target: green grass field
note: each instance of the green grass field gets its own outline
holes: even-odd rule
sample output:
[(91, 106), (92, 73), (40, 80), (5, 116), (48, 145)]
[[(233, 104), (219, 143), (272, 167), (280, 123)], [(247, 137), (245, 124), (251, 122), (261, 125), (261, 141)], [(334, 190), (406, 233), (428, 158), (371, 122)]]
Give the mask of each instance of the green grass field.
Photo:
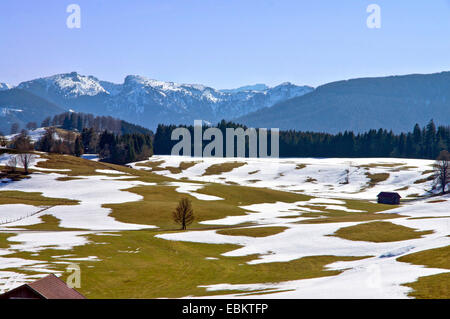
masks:
[[(415, 282), (404, 285), (413, 288), (413, 290), (408, 296), (424, 299), (450, 299), (450, 273), (444, 273), (435, 275), (421, 277)], [(450, 246), (422, 251), (397, 258), (398, 261), (427, 266), (433, 268), (450, 269)]]
[[(196, 296), (213, 295), (218, 293), (210, 293), (198, 286), (223, 283), (238, 284), (265, 283), (311, 278), (336, 275), (341, 272), (325, 270), (324, 266), (336, 261), (348, 261), (360, 259), (362, 257), (347, 257), (323, 256), (307, 257), (288, 262), (251, 265), (245, 263), (255, 259), (256, 255), (241, 257), (225, 257), (220, 254), (239, 248), (240, 246), (203, 244), (172, 241), (155, 238), (155, 232), (147, 231), (130, 231), (121, 233), (121, 237), (90, 235), (91, 244), (74, 248), (70, 253), (78, 257), (97, 256), (102, 261), (80, 261), (82, 272), (82, 287), (80, 292), (91, 298), (143, 298)], [(16, 253), (10, 257), (50, 261), (55, 270), (64, 270), (65, 265), (57, 264), (54, 256), (67, 254), (67, 251), (47, 249), (37, 255), (30, 253)], [(219, 258), (216, 260), (209, 260), (205, 257)], [(95, 244), (99, 242), (105, 243), (101, 245)], [(225, 291), (218, 294), (231, 292)]]
[(203, 174), (203, 176), (214, 175), (218, 175), (223, 173), (232, 171), (234, 169), (245, 165), (245, 163), (241, 162), (229, 162), (225, 163), (219, 164), (214, 164), (208, 167)]
[(358, 224), (358, 225), (341, 228), (332, 235), (345, 239), (357, 241), (382, 242), (388, 242), (401, 241), (411, 239), (420, 238), (425, 235), (433, 233), (432, 231), (419, 231), (403, 226), (384, 221), (374, 221), (374, 222)]
[(0, 205), (7, 204), (22, 204), (40, 206), (45, 206), (68, 205), (77, 205), (79, 201), (67, 199), (61, 198), (50, 198), (42, 196), (42, 193), (33, 192), (11, 191), (0, 191)]
[[(154, 186), (139, 186), (123, 190), (143, 196), (143, 200), (118, 204), (108, 204), (102, 206), (111, 209), (110, 216), (121, 222), (159, 226), (159, 229), (114, 232), (109, 236), (94, 234), (86, 235), (90, 243), (67, 250), (59, 250), (49, 247), (37, 252), (24, 252), (16, 251), (7, 256), (47, 262), (54, 271), (64, 271), (66, 266), (58, 256), (71, 254), (73, 258), (97, 257), (100, 261), (77, 260), (82, 270), (82, 287), (79, 291), (90, 298), (143, 298), (201, 296), (236, 293), (263, 293), (263, 291), (208, 291), (201, 285), (274, 283), (286, 281), (337, 275), (342, 271), (329, 270), (325, 267), (333, 262), (358, 260), (367, 257), (343, 256), (310, 256), (286, 262), (276, 262), (257, 264), (247, 263), (262, 256), (226, 257), (222, 254), (241, 248), (237, 245), (196, 243), (164, 240), (154, 235), (178, 232), (178, 226), (173, 223), (171, 215), (181, 197), (188, 197), (192, 202), (196, 218), (188, 230), (214, 230), (221, 235), (263, 238), (282, 233), (288, 227), (276, 226), (264, 226), (247, 223), (232, 226), (206, 225), (199, 222), (233, 216), (245, 215), (246, 211), (241, 206), (264, 203), (293, 203), (311, 200), (311, 196), (269, 189), (226, 184), (195, 182), (204, 186), (197, 193), (219, 197), (224, 200), (203, 201), (187, 194), (178, 193), (175, 187), (166, 182), (184, 182), (153, 173), (156, 171), (169, 170), (173, 175), (193, 166), (194, 162), (184, 161), (177, 167), (161, 168), (162, 161), (139, 164), (150, 168), (154, 171), (136, 170), (124, 166), (90, 161), (63, 155), (46, 155), (47, 161), (39, 163), (38, 167), (54, 169), (71, 169), (66, 172), (58, 172), (61, 185), (81, 176), (99, 175), (112, 176), (118, 175), (98, 173), (96, 169), (108, 169), (130, 174), (128, 179), (158, 184)], [(360, 210), (364, 212), (348, 212), (337, 210), (328, 210), (323, 206), (298, 205), (297, 216), (287, 216), (286, 221), (293, 217), (311, 217), (294, 224), (360, 222), (366, 223), (339, 229), (335, 235), (345, 239), (378, 242), (385, 242), (419, 238), (429, 233), (393, 224), (386, 220), (404, 217), (397, 214), (379, 213), (397, 206), (375, 204), (365, 200), (343, 200), (347, 208)], [(11, 191), (0, 191), (0, 204), (26, 204), (38, 206), (77, 205), (77, 201), (60, 198), (48, 198), (39, 193)], [(448, 297), (448, 273), (421, 278), (408, 286), (414, 289), (410, 296), (421, 298)], [(398, 261), (448, 269), (448, 250), (427, 251), (402, 257)], [(20, 227), (26, 231), (73, 231), (60, 226), (60, 220), (49, 214), (44, 214), (38, 224)], [(220, 174), (241, 166), (246, 163), (232, 162), (208, 166), (205, 175)], [(17, 243), (10, 240), (14, 233), (0, 233), (0, 248), (6, 249)], [(375, 184), (386, 179), (386, 175), (370, 175), (371, 182)], [(3, 269), (30, 274), (31, 270)], [(315, 213), (302, 211), (303, 207), (320, 211)]]
[(178, 167), (169, 166), (165, 167), (159, 167), (165, 162), (163, 161), (148, 161), (150, 162), (140, 163), (136, 164), (136, 166), (152, 168), (151, 169), (152, 172), (169, 170), (168, 171), (173, 174), (178, 174), (187, 169), (197, 164), (199, 162), (197, 161), (189, 161), (181, 162)]
[(198, 193), (217, 196), (225, 199), (224, 200), (210, 201), (203, 201), (189, 195), (176, 192), (174, 186), (140, 186), (126, 190), (143, 196), (145, 200), (120, 204), (103, 205), (104, 207), (113, 209), (111, 216), (122, 222), (155, 225), (164, 229), (172, 229), (176, 227), (171, 220), (171, 214), (180, 199), (187, 196), (192, 202), (195, 212), (196, 219), (191, 228), (211, 228), (211, 226), (202, 225), (198, 223), (207, 220), (219, 219), (228, 216), (244, 215), (246, 211), (238, 206), (262, 203), (273, 203), (277, 201), (292, 202), (309, 200), (309, 196), (284, 192), (262, 188), (254, 188), (231, 185), (215, 184), (205, 184), (204, 188), (198, 191)]

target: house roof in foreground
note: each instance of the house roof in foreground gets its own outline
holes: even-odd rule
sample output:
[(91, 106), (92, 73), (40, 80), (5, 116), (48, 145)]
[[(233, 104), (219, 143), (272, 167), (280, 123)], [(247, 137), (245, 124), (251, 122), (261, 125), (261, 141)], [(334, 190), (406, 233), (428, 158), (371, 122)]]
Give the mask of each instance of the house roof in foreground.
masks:
[(74, 289), (67, 286), (66, 283), (53, 274), (51, 274), (34, 282), (25, 284), (10, 291), (4, 294), (9, 295), (14, 294), (14, 292), (25, 287), (30, 289), (43, 298), (48, 299), (86, 299), (83, 295)]

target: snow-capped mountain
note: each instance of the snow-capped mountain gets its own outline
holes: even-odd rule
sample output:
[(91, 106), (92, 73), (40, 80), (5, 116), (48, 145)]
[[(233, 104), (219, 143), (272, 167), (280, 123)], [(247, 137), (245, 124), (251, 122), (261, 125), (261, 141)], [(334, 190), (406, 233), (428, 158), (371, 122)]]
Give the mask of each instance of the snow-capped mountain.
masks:
[(248, 91), (256, 91), (261, 92), (269, 89), (269, 87), (265, 84), (254, 84), (256, 85), (251, 85), (243, 86), (238, 88), (232, 89), (223, 89), (220, 91), (224, 92), (229, 93), (234, 93)]
[(9, 84), (0, 82), (0, 91), (12, 89), (10, 88), (13, 88), (13, 86)]
[(109, 93), (100, 83), (98, 79), (92, 76), (82, 76), (74, 72), (66, 74), (61, 74), (20, 83), (17, 88), (33, 91), (41, 91), (42, 93), (46, 92), (48, 94), (54, 94), (66, 99), (76, 98), (80, 96), (94, 96), (103, 93)]
[(128, 75), (122, 84), (118, 84), (100, 80), (92, 76), (85, 76), (73, 72), (38, 79), (21, 83), (18, 87), (44, 98), (65, 108), (81, 112), (92, 113), (100, 115), (110, 115), (148, 127), (153, 128), (159, 123), (184, 124), (192, 124), (194, 119), (200, 119), (211, 122), (216, 122), (222, 119), (232, 119), (258, 110), (265, 107), (269, 107), (279, 102), (311, 92), (313, 88), (306, 86), (299, 86), (289, 83), (285, 83), (271, 88), (260, 84), (229, 90), (219, 90), (199, 84), (180, 84), (172, 82), (165, 82), (151, 79), (136, 75)]

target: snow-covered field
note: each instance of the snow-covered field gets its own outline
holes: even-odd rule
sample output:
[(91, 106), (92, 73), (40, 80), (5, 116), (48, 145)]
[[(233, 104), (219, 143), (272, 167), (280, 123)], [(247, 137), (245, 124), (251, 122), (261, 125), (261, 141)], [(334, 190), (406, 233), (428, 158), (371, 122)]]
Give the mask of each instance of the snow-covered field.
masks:
[[(374, 200), (380, 191), (396, 191), (403, 197), (416, 194), (422, 195), (432, 188), (432, 182), (414, 183), (431, 175), (433, 161), (427, 160), (387, 158), (289, 158), (282, 159), (258, 158), (196, 158), (177, 156), (155, 156), (150, 159), (150, 162), (164, 161), (158, 167), (177, 167), (183, 162), (194, 162), (198, 163), (178, 174), (173, 174), (168, 170), (160, 170), (155, 173), (178, 179), (185, 178), (198, 181), (221, 183), (236, 183), (243, 186), (262, 187), (295, 192), (300, 192), (317, 196)], [(228, 162), (245, 162), (245, 165), (219, 175), (203, 175), (209, 166)], [(379, 174), (388, 173), (389, 177), (373, 187), (368, 187), (369, 178), (366, 174)], [(147, 167), (137, 165), (133, 162), (132, 166), (137, 169), (151, 169)], [(348, 169), (348, 184), (345, 184), (347, 173)]]
[[(43, 134), (44, 136), (46, 132), (46, 128), (36, 128), (38, 129), (28, 131), (27, 134), (31, 139), (33, 142), (37, 142), (38, 140), (42, 138)], [(21, 133), (16, 133), (18, 134), (13, 134), (5, 136), (6, 139), (10, 141), (12, 141), (15, 137), (19, 135)], [(54, 136), (58, 139), (59, 137), (55, 132), (56, 136)]]
[[(44, 197), (72, 199), (79, 201), (79, 205), (74, 205), (47, 207), (39, 207), (31, 205), (15, 204), (0, 205), (0, 231), (16, 234), (8, 240), (19, 243), (11, 245), (8, 249), (0, 249), (0, 256), (8, 255), (11, 251), (36, 252), (50, 247), (69, 250), (75, 246), (84, 245), (89, 241), (83, 236), (102, 231), (112, 231), (146, 229), (156, 227), (149, 225), (141, 225), (119, 222), (109, 216), (112, 210), (102, 207), (103, 204), (114, 204), (142, 200), (141, 196), (122, 190), (141, 185), (155, 185), (138, 181), (127, 181), (125, 173), (112, 170), (99, 170), (98, 175), (90, 176), (77, 176), (77, 179), (66, 181), (63, 188), (57, 179), (65, 176), (56, 172), (68, 170), (48, 169), (36, 167), (36, 164), (46, 160), (39, 157), (31, 168), (42, 172), (32, 173), (32, 178), (16, 182), (0, 183), (0, 191), (41, 192)], [(77, 229), (81, 231), (27, 231), (19, 227), (40, 224), (42, 215), (50, 215), (60, 219), (60, 227)], [(0, 257), (0, 291), (2, 282), (1, 277), (6, 275), (1, 271), (12, 267), (10, 258)], [(6, 165), (12, 155), (4, 154), (0, 156), (0, 165)], [(32, 264), (37, 263), (14, 258), (16, 266)], [(22, 279), (33, 278), (33, 276), (21, 276)], [(114, 174), (118, 176), (107, 176), (102, 174)]]
[[(432, 182), (416, 183), (431, 174), (433, 161), (423, 160), (370, 158), (360, 159), (315, 159), (311, 158), (293, 159), (225, 159), (209, 158), (195, 159), (183, 157), (155, 156), (151, 161), (165, 161), (159, 167), (178, 167), (180, 163), (194, 161), (199, 163), (177, 174), (172, 174), (167, 169), (155, 172), (179, 179), (184, 178), (201, 181), (230, 182), (253, 187), (266, 187), (288, 191), (301, 192), (319, 197), (308, 202), (259, 204), (244, 207), (249, 213), (245, 216), (231, 216), (219, 220), (203, 222), (207, 224), (234, 225), (249, 222), (265, 225), (288, 227), (285, 231), (279, 234), (261, 238), (222, 235), (212, 231), (194, 231), (183, 233), (157, 235), (162, 239), (219, 244), (236, 244), (244, 247), (224, 254), (226, 256), (242, 256), (256, 254), (263, 256), (248, 263), (284, 262), (308, 256), (332, 255), (345, 256), (374, 256), (357, 261), (335, 263), (327, 266), (333, 270), (346, 270), (338, 276), (269, 284), (237, 285), (224, 284), (205, 287), (210, 291), (223, 290), (233, 290), (256, 291), (268, 288), (267, 298), (404, 298), (411, 289), (400, 284), (416, 281), (418, 277), (448, 272), (444, 269), (433, 269), (396, 261), (397, 256), (450, 245), (450, 196), (446, 196), (443, 202), (431, 203), (426, 199), (414, 201), (387, 212), (399, 214), (406, 217), (389, 220), (393, 223), (419, 230), (433, 230), (433, 234), (427, 235), (422, 238), (395, 242), (379, 243), (346, 240), (331, 235), (340, 228), (359, 224), (362, 222), (344, 223), (302, 224), (294, 223), (309, 218), (303, 217), (285, 219), (280, 217), (299, 215), (295, 210), (314, 212), (312, 208), (300, 207), (318, 205), (330, 210), (355, 211), (345, 207), (345, 202), (335, 198), (350, 198), (374, 200), (380, 191), (398, 191), (402, 196), (426, 194), (432, 188)], [(235, 161), (247, 164), (218, 175), (203, 175), (208, 166)], [(389, 177), (373, 187), (369, 187), (367, 174), (389, 173)], [(409, 219), (415, 217), (441, 217), (426, 219)], [(349, 184), (344, 184), (348, 168)], [(149, 169), (134, 163), (136, 169)]]
[[(342, 227), (357, 225), (362, 222), (340, 223), (299, 224), (294, 222), (308, 219), (303, 217), (284, 219), (280, 216), (292, 216), (288, 209), (295, 209), (299, 203), (286, 204), (281, 203), (252, 205), (244, 208), (252, 212), (245, 216), (230, 217), (217, 221), (211, 221), (211, 224), (231, 225), (250, 221), (263, 225), (288, 227), (284, 232), (268, 237), (258, 238), (243, 236), (229, 236), (218, 234), (214, 231), (192, 231), (187, 233), (165, 234), (156, 236), (169, 240), (186, 241), (216, 244), (235, 244), (243, 247), (224, 254), (224, 256), (244, 256), (257, 254), (262, 257), (251, 261), (248, 264), (276, 262), (285, 262), (308, 256), (374, 256), (362, 260), (332, 263), (326, 267), (331, 270), (346, 270), (338, 276), (300, 280), (280, 283), (239, 285), (222, 284), (218, 285), (206, 286), (208, 291), (228, 290), (255, 291), (268, 289), (268, 298), (404, 298), (410, 289), (400, 284), (416, 281), (418, 277), (432, 275), (450, 271), (445, 269), (433, 269), (397, 261), (396, 258), (406, 254), (450, 245), (449, 233), (450, 229), (450, 196), (446, 196), (447, 201), (431, 204), (424, 200), (389, 211), (406, 217), (390, 220), (392, 223), (420, 230), (434, 230), (433, 234), (427, 235), (422, 238), (402, 241), (381, 243), (348, 240), (333, 236), (329, 236)], [(240, 294), (231, 296), (221, 296), (221, 298), (234, 297), (253, 297)], [(419, 219), (409, 219), (413, 217), (432, 217), (443, 217), (441, 218)], [(264, 297), (258, 294), (257, 298)]]
[[(347, 207), (346, 199), (376, 200), (376, 195), (381, 191), (398, 191), (403, 198), (426, 194), (431, 188), (431, 181), (422, 181), (430, 175), (432, 161), (401, 159), (231, 159), (154, 156), (149, 161), (162, 162), (159, 167), (178, 167), (183, 162), (199, 162), (175, 175), (168, 170), (158, 170), (154, 172), (179, 180), (163, 184), (174, 187), (177, 192), (190, 195), (202, 201), (223, 201), (221, 197), (197, 193), (204, 185), (195, 181), (235, 184), (309, 194), (315, 197), (307, 201), (267, 203), (241, 206), (247, 213), (239, 216), (225, 216), (221, 219), (203, 221), (204, 225), (236, 225), (248, 222), (258, 225), (250, 227), (278, 226), (287, 228), (280, 233), (266, 237), (234, 236), (220, 234), (215, 230), (192, 231), (160, 234), (156, 236), (166, 240), (218, 244), (236, 244), (242, 247), (222, 254), (225, 256), (245, 256), (257, 254), (257, 258), (247, 262), (251, 264), (286, 262), (309, 256), (339, 256), (370, 257), (354, 261), (338, 262), (328, 265), (327, 269), (342, 270), (340, 275), (276, 283), (238, 284), (232, 285), (226, 282), (214, 285), (197, 284), (211, 291), (252, 291), (267, 290), (268, 295), (251, 295), (235, 294), (224, 297), (289, 298), (405, 298), (411, 289), (401, 284), (415, 282), (419, 277), (448, 272), (446, 269), (436, 269), (400, 262), (395, 259), (407, 254), (450, 245), (450, 195), (442, 196), (438, 202), (425, 197), (405, 202), (401, 207), (382, 212), (399, 214), (404, 217), (388, 220), (392, 223), (423, 231), (434, 231), (420, 238), (393, 242), (352, 241), (331, 235), (341, 228), (360, 224), (365, 222), (297, 223), (314, 217), (302, 217), (303, 213), (320, 212), (324, 210), (341, 211), (347, 213), (364, 213), (364, 210)], [(74, 247), (88, 244), (87, 235), (94, 233), (116, 232), (149, 228), (154, 226), (119, 222), (109, 215), (112, 211), (103, 204), (123, 203), (142, 200), (142, 196), (126, 191), (135, 186), (151, 187), (158, 184), (139, 181), (132, 175), (108, 169), (96, 169), (95, 174), (65, 181), (63, 188), (57, 179), (64, 176), (61, 171), (38, 168), (41, 172), (33, 173), (31, 179), (0, 184), (0, 191), (42, 192), (42, 196), (77, 200), (80, 204), (50, 207), (40, 214), (31, 214), (44, 208), (22, 204), (0, 205), (0, 220), (19, 219), (0, 226), (0, 233), (15, 234), (7, 240), (14, 243), (8, 248), (0, 250), (0, 290), (6, 286), (13, 273), (20, 276), (15, 284), (35, 279), (49, 270), (47, 262), (7, 257), (14, 251), (40, 252), (50, 246), (69, 251)], [(51, 215), (60, 220), (60, 226), (71, 230), (37, 232), (19, 228), (40, 223), (42, 215)], [(245, 165), (217, 175), (204, 175), (206, 169), (212, 165), (226, 162), (244, 162)], [(370, 176), (388, 173), (388, 177), (373, 186), (369, 184)], [(24, 275), (9, 269), (36, 270), (36, 275)], [(10, 155), (0, 155), (0, 165), (5, 165)], [(70, 259), (63, 256), (58, 262), (71, 263)], [(135, 169), (151, 169), (134, 163)], [(418, 217), (440, 217), (436, 218), (414, 219)], [(85, 256), (93, 260), (97, 260), (95, 256)]]

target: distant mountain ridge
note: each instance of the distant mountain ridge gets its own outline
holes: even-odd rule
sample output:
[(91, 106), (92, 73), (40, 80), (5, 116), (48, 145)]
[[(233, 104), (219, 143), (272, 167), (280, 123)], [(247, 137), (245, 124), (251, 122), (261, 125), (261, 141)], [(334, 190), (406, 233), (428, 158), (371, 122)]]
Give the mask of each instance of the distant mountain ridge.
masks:
[(267, 85), (263, 84), (254, 84), (256, 85), (251, 85), (243, 86), (238, 88), (232, 89), (224, 89), (220, 90), (220, 91), (228, 93), (233, 93), (249, 91), (256, 91), (260, 92), (268, 90), (269, 88)]
[(272, 88), (265, 86), (258, 85), (257, 89), (241, 88), (234, 90), (219, 90), (199, 84), (181, 84), (150, 79), (136, 75), (130, 75), (126, 77), (123, 84), (117, 84), (106, 81), (102, 81), (92, 76), (84, 76), (72, 71), (72, 73), (61, 74), (20, 83), (18, 87), (50, 101), (66, 109), (71, 109), (78, 112), (92, 113), (98, 115), (111, 115), (150, 128), (155, 128), (159, 123), (174, 124), (192, 124), (194, 119), (201, 119), (211, 122), (217, 122), (223, 119), (229, 119), (241, 116), (265, 107), (271, 106), (279, 102), (311, 92), (313, 88), (306, 86), (297, 86), (288, 82)]
[(27, 122), (35, 122), (39, 125), (41, 121), (45, 119), (45, 117), (55, 115), (64, 112), (64, 109), (55, 104), (24, 90), (14, 88), (12, 89), (0, 91), (0, 131), (5, 134), (9, 134), (11, 125), (14, 123), (18, 123), (23, 129)]
[[(8, 134), (10, 124), (16, 121), (24, 123), (70, 110), (104, 116), (111, 116), (154, 130), (158, 124), (185, 124), (192, 125), (194, 120), (201, 119), (209, 123), (216, 123), (223, 119), (243, 124), (250, 127), (262, 127), (333, 133), (348, 131), (360, 132), (382, 128), (396, 132), (407, 131), (415, 124), (425, 125), (432, 118), (438, 125), (450, 125), (450, 72), (369, 78), (362, 78), (328, 83), (315, 89), (307, 86), (297, 86), (288, 82), (272, 87), (261, 84), (250, 85), (234, 89), (225, 89), (219, 90), (199, 84), (181, 84), (150, 79), (136, 75), (128, 75), (121, 84), (100, 80), (92, 76), (85, 76), (72, 72), (23, 82), (13, 89), (0, 90), (0, 129)], [(14, 92), (7, 99), (9, 92)]]
[(450, 71), (432, 74), (418, 74), (373, 78), (363, 78), (329, 83), (319, 87), (308, 94), (285, 101), (268, 108), (264, 108), (238, 118), (234, 121), (253, 127), (273, 127), (283, 129), (334, 133), (348, 131), (362, 132), (372, 129), (384, 128), (396, 132), (407, 132), (414, 124), (418, 123), (423, 126), (432, 118), (438, 125), (450, 125)]

